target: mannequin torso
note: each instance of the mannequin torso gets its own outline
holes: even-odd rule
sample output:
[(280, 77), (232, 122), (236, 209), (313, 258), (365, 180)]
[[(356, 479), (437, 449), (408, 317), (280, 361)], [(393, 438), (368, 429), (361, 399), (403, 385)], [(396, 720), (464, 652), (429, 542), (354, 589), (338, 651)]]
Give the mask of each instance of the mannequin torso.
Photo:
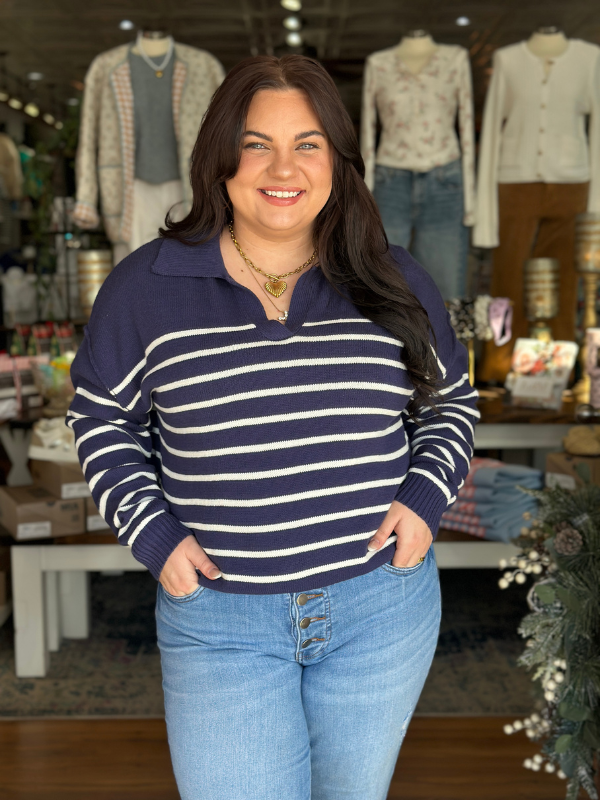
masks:
[(429, 63), (437, 49), (437, 45), (430, 35), (418, 36), (419, 37), (407, 36), (402, 38), (397, 48), (398, 56), (410, 72), (417, 74), (423, 70)]
[[(166, 55), (169, 45), (170, 37), (165, 34), (160, 36), (160, 38), (155, 38), (155, 36), (143, 34), (143, 45), (144, 51), (149, 58), (154, 58)], [(132, 51), (134, 54), (139, 55), (139, 50), (137, 44), (133, 46)]]
[(549, 74), (553, 59), (562, 55), (567, 49), (569, 45), (569, 41), (561, 31), (554, 33), (543, 33), (536, 31), (532, 35), (527, 42), (527, 46), (532, 53), (542, 60), (546, 77)]

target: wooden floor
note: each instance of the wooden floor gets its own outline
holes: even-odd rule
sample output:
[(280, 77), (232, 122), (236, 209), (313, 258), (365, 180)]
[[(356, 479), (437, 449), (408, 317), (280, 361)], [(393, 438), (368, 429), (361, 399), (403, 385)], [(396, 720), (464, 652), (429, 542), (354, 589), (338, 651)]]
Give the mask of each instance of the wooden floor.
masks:
[[(0, 723), (0, 797), (4, 800), (160, 800), (179, 800), (170, 764), (164, 721), (160, 720), (45, 720), (41, 721), (6, 721)], [(542, 800), (565, 800), (565, 782), (545, 773), (534, 773), (521, 767), (523, 760), (537, 752), (537, 746), (521, 734), (506, 736), (501, 729), (509, 718), (460, 718), (416, 717), (411, 721), (387, 800)]]

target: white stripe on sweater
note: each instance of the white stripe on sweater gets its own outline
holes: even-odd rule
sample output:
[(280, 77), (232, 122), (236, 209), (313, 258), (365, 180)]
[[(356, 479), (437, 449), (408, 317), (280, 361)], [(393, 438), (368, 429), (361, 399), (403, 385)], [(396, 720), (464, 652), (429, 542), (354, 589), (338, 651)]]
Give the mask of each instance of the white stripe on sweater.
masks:
[(204, 551), (209, 555), (219, 557), (219, 556), (236, 558), (278, 558), (296, 555), (300, 553), (310, 552), (355, 541), (368, 540), (377, 533), (377, 529), (366, 532), (334, 538), (299, 546), (272, 550), (259, 550), (261, 551), (209, 548), (203, 547)]
[(300, 343), (307, 343), (356, 340), (361, 341), (369, 340), (382, 342), (392, 345), (400, 351), (398, 340), (385, 336), (366, 334), (333, 334), (320, 336), (294, 336), (287, 339), (277, 341), (269, 340), (261, 340), (245, 343), (238, 343), (217, 348), (198, 350), (177, 355), (159, 363), (146, 372), (142, 380), (142, 384), (151, 375), (170, 366), (191, 360), (229, 353), (236, 353), (249, 349), (269, 348), (269, 351), (278, 346), (283, 347)]
[[(287, 574), (270, 576), (261, 576), (239, 575), (221, 571), (224, 580), (239, 581), (258, 584), (265, 584), (296, 580), (329, 571), (366, 563), (379, 552), (384, 550), (397, 541), (397, 535), (393, 534), (386, 541), (379, 549), (368, 553), (362, 557), (340, 561)], [(390, 558), (394, 557), (390, 553)]]
[(258, 508), (308, 500), (320, 497), (327, 497), (389, 486), (398, 485), (402, 482), (398, 476), (390, 479), (361, 482), (284, 495), (266, 496), (254, 499), (204, 498), (178, 498), (163, 490), (163, 494), (170, 504), (180, 506), (194, 506), (232, 508)]
[(226, 333), (247, 330), (252, 330), (256, 328), (255, 324), (251, 323), (241, 326), (229, 326), (213, 328), (195, 329), (187, 329), (166, 334), (152, 341), (145, 350), (145, 357), (139, 362), (133, 368), (117, 386), (110, 393), (118, 394), (135, 376), (146, 364), (148, 355), (157, 347), (167, 342), (182, 338), (214, 334)]
[[(338, 408), (320, 409), (308, 411), (299, 411), (282, 414), (277, 414), (231, 420), (210, 425), (187, 427), (177, 427), (167, 424), (159, 414), (159, 418), (162, 428), (177, 434), (201, 434), (249, 426), (268, 425), (277, 423), (336, 416), (381, 415), (395, 417), (399, 416), (399, 411), (395, 409), (361, 407), (351, 407), (349, 408)], [(159, 433), (159, 429), (153, 428), (152, 432)]]
[(409, 446), (408, 441), (403, 447), (389, 454), (383, 455), (379, 454), (349, 459), (319, 462), (278, 469), (248, 472), (197, 474), (185, 474), (172, 471), (163, 464), (162, 472), (170, 478), (183, 482), (241, 481), (272, 479), (297, 474), (301, 474), (328, 469), (336, 469), (372, 463), (381, 463), (394, 460), (408, 452)]
[(196, 458), (217, 457), (235, 454), (252, 453), (275, 451), (297, 447), (316, 445), (333, 442), (348, 441), (361, 441), (381, 438), (389, 435), (404, 427), (401, 419), (385, 429), (358, 433), (350, 433), (313, 436), (282, 441), (271, 441), (258, 444), (244, 445), (206, 450), (194, 450), (186, 451), (173, 448), (168, 445), (161, 436), (161, 444), (168, 453), (183, 458)]
[(367, 382), (337, 382), (314, 385), (295, 385), (243, 392), (207, 400), (170, 407), (160, 405), (155, 401), (152, 406), (159, 411), (166, 413), (178, 413), (205, 408), (213, 408), (220, 405), (271, 396), (280, 396), (288, 394), (294, 394), (329, 391), (343, 391), (347, 389), (367, 390), (397, 394), (403, 396), (409, 396), (413, 393), (413, 389), (386, 384), (375, 384)]
[[(283, 530), (290, 530), (344, 519), (376, 513), (388, 512), (390, 503), (381, 505), (335, 512), (328, 514), (284, 522), (279, 522), (266, 525), (245, 526), (235, 525), (225, 525), (217, 523), (199, 523), (182, 521), (185, 526), (191, 529), (245, 534), (279, 532)], [(405, 481), (405, 475), (400, 483)]]

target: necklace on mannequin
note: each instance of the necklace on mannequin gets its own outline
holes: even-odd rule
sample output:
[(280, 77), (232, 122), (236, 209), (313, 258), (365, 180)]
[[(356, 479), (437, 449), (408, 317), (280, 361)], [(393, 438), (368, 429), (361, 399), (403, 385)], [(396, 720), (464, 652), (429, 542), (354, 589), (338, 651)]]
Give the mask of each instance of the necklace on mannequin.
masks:
[(172, 36), (168, 36), (168, 50), (162, 62), (158, 65), (154, 63), (144, 50), (143, 45), (143, 40), (144, 38), (142, 32), (139, 31), (136, 42), (137, 48), (141, 57), (151, 68), (154, 71), (157, 78), (162, 78), (166, 67), (171, 59), (174, 49), (174, 41)]

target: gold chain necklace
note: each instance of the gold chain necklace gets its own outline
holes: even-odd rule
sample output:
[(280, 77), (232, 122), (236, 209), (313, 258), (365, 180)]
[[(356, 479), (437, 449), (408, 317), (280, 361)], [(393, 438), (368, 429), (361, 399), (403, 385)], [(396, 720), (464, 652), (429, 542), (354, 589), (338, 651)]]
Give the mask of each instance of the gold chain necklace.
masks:
[(295, 270), (279, 275), (266, 272), (255, 266), (251, 260), (244, 254), (239, 244), (235, 238), (232, 223), (229, 223), (229, 228), (232, 240), (236, 248), (242, 257), (250, 267), (271, 279), (264, 284), (265, 290), (277, 298), (287, 289), (287, 284), (282, 278), (298, 273), (312, 262), (316, 258), (317, 250), (315, 249), (311, 257), (305, 263)]
[[(274, 302), (268, 294), (267, 297), (271, 303), (276, 309), (280, 315), (277, 319), (283, 323), (287, 320), (288, 316), (288, 311), (280, 309)], [(257, 285), (262, 289), (261, 284), (257, 276), (253, 271), (251, 274), (257, 283)]]

